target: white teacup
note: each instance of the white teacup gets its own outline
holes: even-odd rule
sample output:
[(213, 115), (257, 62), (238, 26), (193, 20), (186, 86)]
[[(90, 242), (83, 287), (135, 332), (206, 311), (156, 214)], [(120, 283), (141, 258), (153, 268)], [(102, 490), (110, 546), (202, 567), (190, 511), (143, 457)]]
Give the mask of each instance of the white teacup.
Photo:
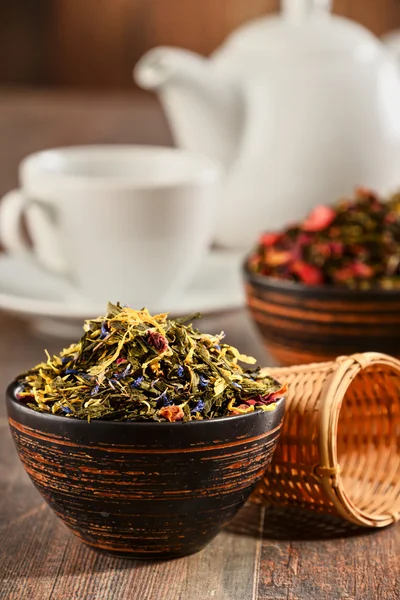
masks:
[[(12, 253), (35, 254), (42, 266), (69, 278), (85, 298), (102, 301), (110, 300), (140, 306), (163, 307), (184, 290), (205, 254), (212, 238), (220, 172), (218, 167), (208, 158), (177, 149), (145, 146), (104, 145), (52, 149), (30, 155), (22, 161), (19, 172), (21, 188), (6, 195), (0, 203), (0, 242)], [(34, 249), (28, 244), (21, 230), (21, 216), (25, 214)]]

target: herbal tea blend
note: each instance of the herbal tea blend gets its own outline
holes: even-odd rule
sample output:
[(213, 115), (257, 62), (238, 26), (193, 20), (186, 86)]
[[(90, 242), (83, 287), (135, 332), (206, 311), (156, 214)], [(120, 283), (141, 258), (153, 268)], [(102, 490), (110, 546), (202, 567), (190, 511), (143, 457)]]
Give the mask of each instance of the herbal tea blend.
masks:
[(371, 190), (357, 189), (354, 199), (341, 201), (332, 207), (323, 205), (316, 207), (302, 223), (296, 224), (279, 233), (266, 233), (262, 235), (255, 253), (249, 259), (248, 266), (251, 271), (265, 275), (302, 282), (309, 285), (330, 284), (358, 289), (382, 288), (387, 289), (400, 288), (400, 194), (392, 197), (388, 202), (381, 201)]
[(169, 320), (167, 313), (151, 316), (147, 309), (138, 310), (109, 304), (107, 315), (85, 323), (85, 333), (81, 340), (52, 358), (47, 353), (47, 361), (40, 364), (19, 378), (18, 399), (36, 411), (88, 420), (101, 419), (144, 421), (187, 421), (239, 415), (258, 410), (274, 410), (276, 401), (284, 395), (284, 389), (268, 375), (262, 375), (259, 370), (244, 370), (237, 362), (255, 364), (254, 359), (240, 354), (237, 349), (222, 342), (225, 334), (211, 335), (200, 333), (183, 319)]

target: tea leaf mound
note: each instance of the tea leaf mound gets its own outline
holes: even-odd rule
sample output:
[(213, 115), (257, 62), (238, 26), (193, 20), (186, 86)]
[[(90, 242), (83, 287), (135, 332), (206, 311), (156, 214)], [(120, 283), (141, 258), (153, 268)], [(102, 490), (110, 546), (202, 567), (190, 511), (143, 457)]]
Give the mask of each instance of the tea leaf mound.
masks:
[(261, 236), (257, 247), (248, 260), (249, 271), (262, 275), (299, 282), (308, 285), (332, 285), (360, 290), (379, 289), (400, 289), (400, 192), (386, 200), (369, 190), (361, 188), (356, 190), (354, 198), (341, 200), (333, 206), (321, 205), (316, 207), (303, 222), (297, 223), (280, 232), (266, 232)]
[(223, 342), (224, 334), (211, 335), (200, 332), (184, 319), (170, 320), (167, 314), (151, 315), (147, 309), (140, 310), (109, 304), (107, 316), (87, 321), (84, 326), (85, 333), (79, 342), (62, 351), (59, 355), (51, 357), (19, 377), (17, 398), (30, 408), (40, 412), (87, 420), (104, 419), (123, 421), (189, 421), (239, 415), (258, 410), (274, 410), (277, 400), (284, 395), (285, 389), (268, 375), (260, 373), (259, 369), (243, 369), (239, 363), (255, 364), (255, 360), (242, 354), (235, 348)]

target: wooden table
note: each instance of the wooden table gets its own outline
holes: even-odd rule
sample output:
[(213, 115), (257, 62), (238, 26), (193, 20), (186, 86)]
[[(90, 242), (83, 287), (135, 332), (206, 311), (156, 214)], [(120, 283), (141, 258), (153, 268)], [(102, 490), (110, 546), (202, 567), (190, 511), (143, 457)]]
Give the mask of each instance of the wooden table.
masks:
[[(123, 560), (98, 554), (84, 546), (55, 517), (34, 488), (19, 462), (9, 433), (3, 402), (0, 408), (0, 599), (5, 600), (325, 600), (400, 600), (400, 525), (374, 532), (349, 529), (341, 521), (300, 513), (247, 505), (232, 523), (202, 552), (179, 560), (163, 562), (144, 562)], [(169, 133), (157, 103), (145, 97), (85, 94), (4, 91), (0, 96), (0, 193), (16, 185), (16, 165), (24, 154), (44, 147), (65, 144), (99, 142), (128, 142), (171, 143)], [(55, 353), (66, 341), (34, 336), (23, 321), (0, 315), (0, 373), (3, 389), (16, 374), (42, 359), (43, 347)], [(205, 317), (201, 329), (213, 331), (226, 330), (229, 342), (254, 355), (263, 363), (267, 361), (258, 338), (244, 310)]]

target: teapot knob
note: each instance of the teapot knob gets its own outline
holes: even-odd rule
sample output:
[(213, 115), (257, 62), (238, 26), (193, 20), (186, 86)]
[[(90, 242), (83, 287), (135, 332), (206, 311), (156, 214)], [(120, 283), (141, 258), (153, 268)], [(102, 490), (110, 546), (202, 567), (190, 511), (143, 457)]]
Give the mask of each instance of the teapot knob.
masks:
[(321, 13), (329, 13), (332, 7), (332, 0), (282, 0), (281, 3), (282, 13), (285, 18), (296, 19), (300, 19), (310, 14)]

